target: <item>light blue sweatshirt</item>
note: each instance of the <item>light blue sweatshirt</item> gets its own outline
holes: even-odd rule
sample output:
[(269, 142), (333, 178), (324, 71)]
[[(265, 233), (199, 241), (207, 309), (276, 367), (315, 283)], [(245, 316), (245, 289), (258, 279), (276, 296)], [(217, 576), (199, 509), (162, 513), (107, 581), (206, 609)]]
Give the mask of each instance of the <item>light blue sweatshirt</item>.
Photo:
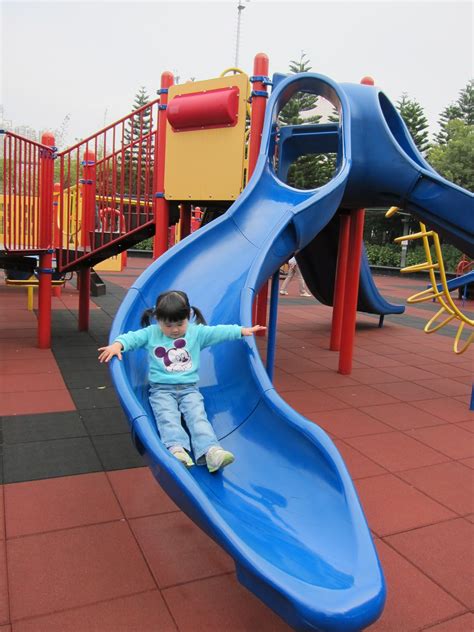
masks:
[(190, 323), (184, 336), (177, 339), (170, 338), (164, 334), (158, 325), (154, 324), (140, 330), (127, 332), (114, 339), (122, 344), (124, 352), (132, 351), (140, 348), (147, 348), (149, 356), (149, 383), (178, 384), (189, 384), (196, 383), (199, 379), (200, 352), (203, 348), (226, 341), (238, 340), (242, 337), (242, 329), (240, 325), (225, 325), (209, 326)]

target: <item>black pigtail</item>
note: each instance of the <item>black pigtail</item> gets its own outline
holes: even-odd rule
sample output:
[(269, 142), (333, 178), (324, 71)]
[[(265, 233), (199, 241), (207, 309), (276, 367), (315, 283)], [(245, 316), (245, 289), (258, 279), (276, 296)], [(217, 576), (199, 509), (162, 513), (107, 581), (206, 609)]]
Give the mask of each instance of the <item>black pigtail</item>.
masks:
[(151, 323), (151, 317), (154, 317), (155, 313), (155, 308), (149, 308), (143, 312), (140, 323), (142, 328), (143, 327), (148, 327)]
[(191, 306), (191, 308), (194, 314), (195, 321), (199, 324), (205, 325), (207, 324), (205, 319), (201, 311), (197, 308), (193, 306)]

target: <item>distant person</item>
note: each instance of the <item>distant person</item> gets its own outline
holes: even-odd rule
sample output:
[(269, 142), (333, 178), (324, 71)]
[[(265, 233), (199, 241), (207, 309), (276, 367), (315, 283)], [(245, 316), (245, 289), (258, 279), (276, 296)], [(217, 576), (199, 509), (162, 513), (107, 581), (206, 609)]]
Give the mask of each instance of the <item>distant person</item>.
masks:
[[(198, 308), (190, 306), (188, 297), (183, 291), (169, 291), (158, 295), (155, 307), (145, 311), (141, 318), (142, 329), (119, 335), (112, 344), (99, 348), (99, 362), (108, 362), (115, 356), (122, 360), (122, 353), (144, 348), (148, 349), (149, 367), (149, 399), (156, 421), (161, 440), (173, 456), (189, 468), (195, 464), (190, 454), (192, 444), (195, 462), (199, 465), (207, 464), (208, 472), (214, 472), (234, 462), (234, 455), (221, 447), (212, 426), (207, 417), (202, 396), (197, 386), (201, 349), (226, 341), (238, 340), (267, 328), (262, 326), (242, 327), (236, 324), (228, 325), (207, 326), (204, 317)], [(190, 434), (190, 439), (181, 422), (183, 416)], [(157, 324), (150, 324), (151, 317), (157, 320)], [(193, 322), (189, 321), (193, 313)]]
[(298, 279), (299, 283), (299, 290), (300, 296), (306, 297), (310, 297), (311, 295), (308, 290), (298, 265), (295, 257), (293, 255), (288, 262), (288, 272), (286, 277), (281, 287), (280, 292), (281, 295), (288, 295), (287, 287), (295, 276), (296, 275)]

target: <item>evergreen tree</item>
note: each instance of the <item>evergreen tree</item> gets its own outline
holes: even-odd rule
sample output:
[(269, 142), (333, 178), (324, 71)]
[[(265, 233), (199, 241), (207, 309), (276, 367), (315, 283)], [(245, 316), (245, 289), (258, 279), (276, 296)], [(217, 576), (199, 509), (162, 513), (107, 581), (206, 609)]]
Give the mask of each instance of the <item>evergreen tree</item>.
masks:
[[(331, 179), (335, 170), (336, 160), (334, 155), (330, 154), (324, 155), (309, 154), (300, 157), (291, 165), (288, 174), (288, 184), (299, 189), (309, 189), (321, 186)], [(307, 116), (302, 115), (312, 111), (317, 107), (318, 99), (317, 95), (301, 92), (297, 92), (289, 101), (280, 112), (278, 122), (280, 126), (293, 125), (318, 124), (323, 116), (317, 113)], [(290, 72), (294, 74), (307, 72), (311, 70), (310, 60), (306, 58), (306, 54), (302, 52), (299, 61), (291, 60), (289, 68)]]
[(333, 107), (332, 113), (330, 114), (328, 118), (329, 122), (336, 123), (338, 123), (340, 119), (340, 117), (339, 112), (337, 108)]
[[(316, 95), (299, 92), (293, 96), (281, 111), (279, 115), (279, 122), (280, 126), (285, 125), (298, 125), (312, 123), (314, 124), (320, 121), (322, 115), (315, 115), (302, 118), (301, 114), (316, 109), (318, 98)], [(308, 59), (306, 59), (306, 54), (302, 52), (299, 61), (290, 61), (289, 69), (292, 74), (296, 74), (300, 73), (309, 72), (312, 68)]]
[(435, 138), (438, 144), (446, 144), (450, 139), (448, 132), (448, 128), (450, 121), (459, 120), (468, 125), (474, 125), (474, 80), (471, 79), (460, 92), (457, 101), (444, 109), (440, 115), (439, 123), (440, 129)]
[(422, 106), (414, 99), (410, 99), (406, 93), (403, 93), (401, 98), (397, 103), (397, 107), (417, 147), (422, 154), (425, 154), (429, 148), (428, 132), (428, 121), (424, 113)]
[(472, 78), (467, 84), (465, 88), (461, 90), (457, 103), (460, 110), (460, 118), (468, 125), (474, 125), (474, 81)]
[[(151, 108), (146, 108), (130, 118), (124, 132), (123, 175), (124, 191), (133, 195), (143, 195), (147, 180), (151, 191), (152, 177), (153, 135), (149, 135), (151, 131)], [(133, 105), (133, 113), (151, 101), (143, 85), (137, 93)], [(148, 170), (148, 179), (146, 174)]]
[(440, 131), (436, 134), (435, 139), (438, 144), (446, 144), (449, 140), (447, 128), (448, 128), (448, 125), (451, 121), (459, 119), (461, 114), (459, 107), (455, 103), (448, 106), (441, 112), (439, 121)]

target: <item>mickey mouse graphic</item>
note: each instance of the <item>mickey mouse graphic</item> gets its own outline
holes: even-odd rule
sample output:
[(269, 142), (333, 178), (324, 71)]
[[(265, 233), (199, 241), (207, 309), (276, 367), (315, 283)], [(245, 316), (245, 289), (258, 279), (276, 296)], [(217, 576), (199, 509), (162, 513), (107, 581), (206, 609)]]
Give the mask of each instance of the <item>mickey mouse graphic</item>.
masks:
[(192, 367), (192, 359), (185, 347), (187, 342), (183, 339), (176, 339), (173, 344), (174, 346), (168, 350), (163, 347), (157, 347), (154, 352), (157, 357), (162, 359), (167, 372), (182, 372), (190, 370)]

